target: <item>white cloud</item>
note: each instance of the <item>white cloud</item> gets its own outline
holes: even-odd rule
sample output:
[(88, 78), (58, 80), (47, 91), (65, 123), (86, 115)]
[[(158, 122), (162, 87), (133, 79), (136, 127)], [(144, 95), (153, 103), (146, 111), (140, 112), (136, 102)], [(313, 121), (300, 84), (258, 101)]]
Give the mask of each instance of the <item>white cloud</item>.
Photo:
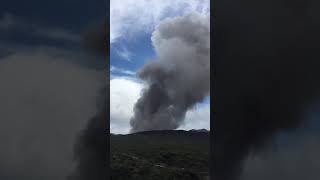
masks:
[(113, 73), (118, 73), (131, 76), (135, 76), (136, 74), (136, 72), (128, 70), (114, 66), (111, 66), (110, 70), (112, 74)]
[[(117, 134), (124, 134), (129, 133), (130, 127), (129, 121), (133, 114), (133, 108), (135, 103), (140, 96), (141, 91), (144, 85), (140, 82), (131, 78), (120, 77), (116, 77), (110, 80), (110, 132)], [(192, 109), (187, 112), (185, 122), (179, 129), (189, 130), (192, 129), (210, 129), (210, 104), (199, 104)]]
[(133, 108), (136, 101), (139, 97), (141, 89), (142, 89), (143, 85), (139, 83), (129, 79), (123, 77), (120, 77), (110, 80), (110, 129), (111, 133), (121, 134), (126, 133), (128, 133), (130, 128), (129, 121), (131, 117), (133, 114)]
[(120, 0), (110, 0), (110, 43), (114, 43), (117, 38), (125, 37), (130, 38), (138, 32), (152, 32), (157, 24), (162, 20), (167, 17), (187, 14), (196, 11), (203, 14), (207, 14), (210, 13), (210, 0), (187, 0), (189, 1), (181, 0)]

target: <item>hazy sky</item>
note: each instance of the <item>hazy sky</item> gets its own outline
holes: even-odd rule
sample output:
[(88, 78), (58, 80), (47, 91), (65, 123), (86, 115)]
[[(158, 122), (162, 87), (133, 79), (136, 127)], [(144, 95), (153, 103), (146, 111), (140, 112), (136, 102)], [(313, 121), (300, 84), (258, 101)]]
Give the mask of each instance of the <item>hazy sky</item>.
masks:
[[(145, 0), (125, 0), (119, 1), (115, 0), (111, 0), (110, 5), (110, 42), (111, 46), (110, 57), (111, 70), (110, 91), (110, 127), (111, 133), (128, 133), (130, 128), (129, 121), (133, 114), (132, 110), (134, 105), (137, 100), (144, 85), (140, 80), (136, 78), (135, 74), (146, 62), (151, 61), (155, 58), (155, 53), (152, 45), (151, 38), (152, 33), (159, 22), (165, 19), (189, 14), (195, 11), (202, 14), (210, 14), (210, 8), (209, 0), (192, 0), (188, 1), (178, 0), (174, 1), (166, 0), (153, 0), (149, 1)], [(201, 128), (210, 129), (210, 103), (208, 97), (204, 102), (197, 105), (192, 109), (187, 112), (185, 124), (180, 127), (180, 129), (199, 129)]]

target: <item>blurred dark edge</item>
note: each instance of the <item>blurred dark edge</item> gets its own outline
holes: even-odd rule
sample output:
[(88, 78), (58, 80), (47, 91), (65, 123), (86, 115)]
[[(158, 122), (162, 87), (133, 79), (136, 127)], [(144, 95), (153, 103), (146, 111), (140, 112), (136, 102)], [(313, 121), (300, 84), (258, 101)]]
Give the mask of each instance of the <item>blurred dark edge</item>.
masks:
[(215, 16), (214, 5), (215, 1), (212, 1), (210, 0), (210, 83), (211, 81), (210, 86), (210, 156), (209, 154), (210, 162), (210, 179), (212, 179), (213, 169), (213, 165), (214, 141), (214, 133), (215, 129), (214, 122), (214, 102), (215, 104), (214, 98), (215, 100), (214, 92), (214, 88), (215, 88), (214, 84), (215, 70), (214, 51), (215, 47), (214, 40), (215, 33), (214, 28), (214, 22)]

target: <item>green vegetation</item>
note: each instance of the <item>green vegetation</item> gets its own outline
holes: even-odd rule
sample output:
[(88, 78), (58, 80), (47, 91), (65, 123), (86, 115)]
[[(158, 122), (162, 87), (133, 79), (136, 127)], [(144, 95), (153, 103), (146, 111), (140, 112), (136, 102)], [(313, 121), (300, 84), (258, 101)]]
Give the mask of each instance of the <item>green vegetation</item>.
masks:
[(150, 131), (148, 132), (144, 132), (126, 135), (110, 135), (111, 147), (111, 179), (114, 180), (198, 180), (209, 179), (209, 132), (191, 131)]

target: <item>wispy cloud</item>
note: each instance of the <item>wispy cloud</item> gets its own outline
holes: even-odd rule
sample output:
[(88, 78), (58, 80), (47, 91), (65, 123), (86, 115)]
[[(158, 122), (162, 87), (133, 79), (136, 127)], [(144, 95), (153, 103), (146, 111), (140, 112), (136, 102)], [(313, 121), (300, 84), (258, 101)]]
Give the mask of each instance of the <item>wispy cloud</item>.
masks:
[(28, 32), (40, 37), (47, 38), (55, 40), (66, 41), (77, 43), (80, 41), (80, 35), (75, 33), (73, 33), (65, 29), (57, 27), (45, 27), (39, 24), (31, 22), (26, 22), (21, 19), (21, 18), (17, 17), (10, 13), (4, 13), (0, 19), (0, 30), (4, 31), (8, 31), (16, 29), (19, 29), (28, 31)]
[(15, 24), (16, 26), (16, 22), (14, 18), (11, 14), (7, 13), (4, 13), (2, 17), (0, 19), (0, 29), (5, 30), (3, 29), (8, 29), (14, 26)]
[(188, 14), (195, 11), (202, 14), (206, 14), (210, 13), (210, 0), (174, 0), (176, 1), (168, 0), (120, 0), (110, 0), (110, 42), (111, 44), (117, 41), (118, 38), (124, 37), (128, 39), (138, 32), (152, 32), (157, 24), (162, 20), (167, 17), (179, 15), (183, 15)]
[(78, 43), (76, 42), (80, 42), (80, 35), (69, 32), (64, 29), (58, 28), (38, 28), (37, 31), (38, 35), (41, 35), (48, 38), (52, 39), (68, 41)]
[(133, 76), (137, 73), (136, 72), (128, 70), (122, 68), (114, 67), (116, 66), (111, 66), (110, 70), (112, 74), (113, 73), (118, 73), (128, 75)]
[(131, 59), (133, 55), (134, 54), (130, 52), (126, 47), (122, 46), (121, 49), (116, 49), (116, 52), (118, 56), (127, 61), (132, 62), (132, 59)]

